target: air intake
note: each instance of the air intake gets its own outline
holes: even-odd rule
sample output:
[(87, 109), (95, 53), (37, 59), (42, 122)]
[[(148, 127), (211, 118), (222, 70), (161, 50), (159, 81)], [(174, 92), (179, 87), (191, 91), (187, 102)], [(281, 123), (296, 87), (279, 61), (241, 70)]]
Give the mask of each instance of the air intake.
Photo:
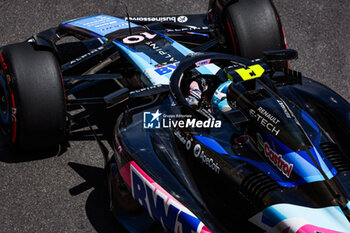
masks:
[(281, 188), (279, 184), (263, 172), (258, 172), (245, 177), (241, 185), (241, 193), (243, 194), (250, 200), (259, 207), (263, 207), (263, 199), (265, 195), (274, 190), (280, 189)]
[(346, 171), (350, 171), (350, 160), (342, 153), (337, 145), (333, 143), (328, 142), (320, 144), (320, 148), (322, 149), (323, 153), (329, 161), (334, 167), (338, 172)]

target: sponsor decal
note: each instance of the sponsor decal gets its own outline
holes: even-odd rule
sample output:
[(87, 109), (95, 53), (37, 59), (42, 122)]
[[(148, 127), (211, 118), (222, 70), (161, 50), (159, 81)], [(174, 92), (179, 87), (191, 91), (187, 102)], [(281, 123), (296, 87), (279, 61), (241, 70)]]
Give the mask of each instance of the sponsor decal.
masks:
[(122, 41), (123, 43), (128, 45), (132, 44), (136, 44), (141, 42), (145, 40), (145, 38), (149, 39), (150, 40), (156, 37), (158, 35), (156, 34), (151, 34), (147, 32), (143, 32), (138, 35), (130, 35), (122, 39)]
[(130, 18), (126, 17), (125, 16), (125, 20), (135, 21), (148, 22), (177, 22), (177, 18), (175, 17), (128, 17)]
[[(244, 81), (257, 78), (262, 76), (263, 75), (265, 71), (263, 67), (261, 65), (257, 64), (255, 65), (250, 66), (247, 68), (243, 68), (237, 69), (234, 71), (240, 75), (240, 76)], [(233, 81), (232, 79), (231, 81)]]
[(335, 103), (337, 104), (338, 102), (334, 97), (330, 97), (330, 100)]
[(87, 20), (84, 24), (83, 22), (83, 26), (88, 27), (92, 27), (99, 28), (111, 25), (113, 25), (121, 27), (122, 25), (117, 23), (119, 23), (116, 19), (112, 19), (114, 18), (108, 16), (104, 16), (100, 15), (95, 17), (94, 20), (88, 21)]
[(148, 212), (151, 217), (158, 221), (172, 232), (183, 233), (210, 233), (211, 231), (188, 209), (184, 206), (154, 181), (134, 162), (130, 162), (119, 171), (125, 181), (131, 188), (134, 199), (140, 203)]
[(16, 117), (17, 111), (15, 103), (14, 94), (12, 89), (11, 91), (12, 108), (11, 114), (13, 127), (12, 143), (14, 143), (16, 139), (17, 131), (17, 119)]
[(216, 162), (213, 159), (206, 155), (204, 150), (202, 149), (200, 144), (196, 144), (192, 147), (193, 142), (193, 138), (188, 139), (188, 140), (183, 136), (181, 134), (177, 129), (174, 133), (174, 135), (178, 138), (181, 143), (185, 145), (186, 150), (190, 151), (192, 149), (193, 156), (200, 159), (202, 163), (206, 165), (210, 168), (216, 173), (219, 174), (220, 172), (220, 168)]
[(128, 26), (128, 22), (123, 23), (116, 25), (111, 25), (109, 24), (113, 24), (117, 22), (111, 22), (105, 25), (102, 26), (108, 26), (99, 30), (102, 31), (110, 31), (111, 29), (118, 28), (123, 28), (127, 26)]
[(70, 63), (71, 65), (76, 63), (82, 60), (87, 57), (92, 55), (104, 49), (104, 48), (105, 47), (101, 46), (97, 48), (92, 50), (89, 52), (79, 57), (74, 60), (70, 61)]
[(201, 30), (209, 30), (209, 27), (206, 26), (202, 27), (191, 26), (191, 27), (180, 28), (174, 29), (166, 29), (166, 32), (170, 33), (181, 32), (189, 32)]
[(264, 143), (263, 140), (260, 134), (257, 134), (257, 139), (258, 145), (257, 143), (258, 149), (258, 150), (262, 152), (264, 149), (264, 145), (263, 147)]
[(276, 153), (270, 146), (267, 142), (263, 142), (263, 140), (260, 134), (257, 134), (258, 140), (258, 150), (263, 151), (264, 151), (265, 156), (269, 159), (272, 164), (276, 166), (280, 172), (288, 178), (289, 178), (293, 168), (293, 164), (288, 163), (288, 162), (283, 159), (282, 155)]
[(147, 22), (172, 22), (177, 23), (175, 22), (184, 23), (188, 21), (188, 17), (186, 16), (177, 16), (179, 17), (174, 16), (156, 17), (150, 16), (146, 17), (148, 16), (144, 17), (126, 17), (123, 19), (132, 21)]
[(16, 118), (17, 110), (16, 108), (11, 108), (11, 113), (12, 121), (15, 122), (16, 122)]
[(180, 62), (178, 62), (164, 66), (161, 67), (154, 70), (156, 72), (160, 75), (163, 76), (161, 75), (165, 75), (174, 71), (177, 67), (179, 63)]
[(258, 110), (261, 114), (271, 121), (275, 124), (278, 124), (280, 121), (275, 117), (263, 108), (261, 107), (259, 107)]
[[(128, 27), (129, 23), (116, 17), (104, 15), (98, 15), (96, 16), (88, 17), (84, 18), (80, 18), (68, 21), (63, 25), (66, 27), (74, 26), (77, 27), (89, 30), (89, 31), (100, 34), (102, 33), (104, 35), (114, 31)], [(135, 27), (137, 25), (132, 24), (132, 27)], [(29, 40), (32, 41), (32, 39)]]
[(130, 95), (132, 95), (144, 92), (149, 91), (160, 88), (164, 85), (158, 84), (158, 85), (150, 86), (143, 88), (135, 90), (130, 92)]
[(211, 60), (212, 59), (204, 59), (206, 60), (199, 61), (194, 64), (197, 66), (197, 67), (209, 64)]
[(178, 22), (180, 23), (184, 23), (188, 21), (188, 17), (186, 16), (179, 16), (177, 19)]
[(251, 109), (249, 111), (250, 116), (256, 119), (258, 123), (269, 131), (276, 136), (278, 135), (280, 131), (276, 126), (280, 121), (275, 117), (271, 114), (267, 112), (264, 108), (260, 107), (259, 107), (257, 113), (255, 110)]
[(144, 123), (143, 125), (144, 129), (148, 129), (171, 128), (221, 128), (221, 124), (222, 124), (221, 120), (216, 120), (215, 118), (211, 118), (206, 120), (201, 120), (194, 118), (190, 115), (183, 115), (179, 114), (173, 115), (167, 115), (160, 113), (159, 109), (155, 112), (144, 112), (143, 119)]
[(291, 118), (291, 116), (288, 110), (287, 109), (287, 108), (284, 103), (283, 101), (277, 99), (278, 104), (280, 105), (283, 110), (285, 115), (287, 118)]

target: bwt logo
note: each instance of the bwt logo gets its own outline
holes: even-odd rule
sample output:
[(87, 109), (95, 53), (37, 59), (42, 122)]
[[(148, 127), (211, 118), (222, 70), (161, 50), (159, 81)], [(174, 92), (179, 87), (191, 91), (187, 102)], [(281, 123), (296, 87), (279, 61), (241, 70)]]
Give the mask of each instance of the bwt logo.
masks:
[(144, 128), (147, 129), (157, 129), (161, 128), (161, 112), (160, 114), (158, 109), (156, 112), (144, 112), (143, 118), (144, 124)]

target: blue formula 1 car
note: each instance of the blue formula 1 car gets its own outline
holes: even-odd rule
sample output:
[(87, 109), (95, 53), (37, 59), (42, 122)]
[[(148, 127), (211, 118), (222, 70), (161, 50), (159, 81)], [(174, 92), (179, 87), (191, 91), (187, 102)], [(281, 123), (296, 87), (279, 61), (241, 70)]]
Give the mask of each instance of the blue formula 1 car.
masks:
[[(151, 17), (147, 16), (119, 18), (105, 15), (96, 15), (64, 22), (57, 27), (36, 34), (24, 42), (5, 46), (0, 49), (0, 111), (2, 131), (11, 145), (23, 150), (43, 149), (65, 143), (74, 136), (76, 130), (89, 126), (104, 155), (111, 211), (129, 232), (236, 232), (327, 233), (350, 232), (350, 105), (334, 91), (288, 68), (288, 60), (297, 58), (297, 51), (287, 49), (281, 21), (271, 0), (210, 0), (208, 14)], [(108, 140), (114, 152), (111, 156), (94, 125), (100, 126), (92, 119), (98, 114), (104, 123), (112, 119), (110, 124), (106, 124)], [(63, 38), (74, 38), (67, 42)]]

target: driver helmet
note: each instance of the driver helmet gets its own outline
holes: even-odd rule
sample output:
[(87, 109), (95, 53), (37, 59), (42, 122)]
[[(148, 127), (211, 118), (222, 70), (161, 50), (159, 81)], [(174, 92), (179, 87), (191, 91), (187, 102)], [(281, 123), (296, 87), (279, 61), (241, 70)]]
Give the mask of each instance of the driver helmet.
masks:
[(232, 82), (233, 81), (227, 81), (219, 85), (214, 94), (211, 101), (214, 113), (215, 112), (219, 112), (217, 111), (226, 112), (232, 110), (227, 101), (227, 99), (226, 95), (228, 87)]

